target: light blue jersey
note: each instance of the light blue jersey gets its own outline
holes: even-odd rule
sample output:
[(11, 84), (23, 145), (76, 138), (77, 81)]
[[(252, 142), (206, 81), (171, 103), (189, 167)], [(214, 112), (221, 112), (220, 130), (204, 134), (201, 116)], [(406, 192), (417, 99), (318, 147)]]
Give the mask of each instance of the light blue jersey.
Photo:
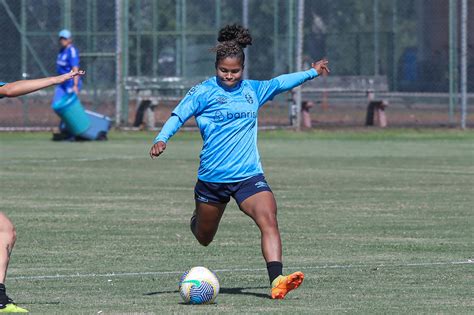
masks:
[[(0, 82), (0, 87), (4, 86), (5, 85), (7, 84), (3, 82)], [(3, 98), (4, 97), (1, 93), (0, 96), (0, 98)]]
[(172, 115), (156, 138), (154, 142), (162, 141), (166, 143), (188, 119), (194, 116), (201, 133), (203, 145), (200, 157), (200, 166), (198, 172), (198, 178), (203, 181), (217, 183), (229, 183), (242, 181), (259, 174), (264, 174), (257, 146), (257, 133), (258, 111), (261, 106), (278, 94), (289, 90), (318, 75), (315, 69), (306, 71), (282, 75), (267, 81), (243, 80), (235, 88), (229, 89), (221, 85), (215, 76), (192, 88), (173, 111)]

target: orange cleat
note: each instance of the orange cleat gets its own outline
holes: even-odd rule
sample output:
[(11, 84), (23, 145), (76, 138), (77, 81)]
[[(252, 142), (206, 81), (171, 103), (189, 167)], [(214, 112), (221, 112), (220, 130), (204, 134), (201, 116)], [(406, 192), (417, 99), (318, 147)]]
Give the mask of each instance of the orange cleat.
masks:
[(301, 272), (296, 272), (286, 276), (281, 275), (275, 279), (272, 283), (272, 287), (271, 291), (272, 299), (284, 299), (287, 294), (292, 290), (296, 289), (300, 286), (304, 279), (304, 274)]

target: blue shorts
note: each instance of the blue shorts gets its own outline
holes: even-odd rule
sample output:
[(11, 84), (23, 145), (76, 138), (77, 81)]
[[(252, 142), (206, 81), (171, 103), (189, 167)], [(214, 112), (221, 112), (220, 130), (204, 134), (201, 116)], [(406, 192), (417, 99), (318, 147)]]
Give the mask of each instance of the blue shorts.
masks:
[(268, 191), (272, 192), (270, 187), (266, 181), (263, 174), (259, 174), (241, 182), (227, 183), (214, 183), (198, 180), (195, 186), (195, 200), (204, 203), (227, 203), (230, 201), (230, 197), (233, 197), (239, 205), (246, 199), (251, 196), (263, 191)]

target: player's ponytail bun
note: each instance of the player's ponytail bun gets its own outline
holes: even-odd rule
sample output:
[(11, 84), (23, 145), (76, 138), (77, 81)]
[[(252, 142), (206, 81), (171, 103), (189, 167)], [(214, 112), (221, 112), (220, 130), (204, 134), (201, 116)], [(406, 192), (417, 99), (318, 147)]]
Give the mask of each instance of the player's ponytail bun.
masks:
[(245, 59), (245, 55), (243, 49), (252, 44), (252, 38), (250, 34), (249, 30), (239, 25), (233, 24), (235, 25), (228, 25), (223, 28), (219, 31), (218, 38), (218, 42), (217, 46), (213, 49), (216, 53), (216, 68), (219, 61), (228, 57), (241, 59), (243, 66)]
[(218, 39), (219, 43), (233, 41), (237, 43), (240, 47), (245, 48), (252, 43), (252, 38), (248, 29), (236, 24), (232, 25), (228, 25), (223, 28), (219, 31)]

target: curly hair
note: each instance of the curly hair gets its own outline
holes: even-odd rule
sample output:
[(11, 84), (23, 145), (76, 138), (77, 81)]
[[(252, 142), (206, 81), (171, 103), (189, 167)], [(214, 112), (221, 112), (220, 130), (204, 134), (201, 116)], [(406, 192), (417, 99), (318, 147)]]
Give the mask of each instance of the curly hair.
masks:
[(245, 61), (245, 55), (243, 49), (248, 46), (252, 44), (252, 38), (248, 29), (236, 24), (232, 25), (228, 25), (223, 28), (219, 31), (218, 38), (218, 43), (213, 49), (216, 53), (216, 67), (220, 60), (222, 60), (228, 57), (237, 58), (241, 60), (243, 65)]

